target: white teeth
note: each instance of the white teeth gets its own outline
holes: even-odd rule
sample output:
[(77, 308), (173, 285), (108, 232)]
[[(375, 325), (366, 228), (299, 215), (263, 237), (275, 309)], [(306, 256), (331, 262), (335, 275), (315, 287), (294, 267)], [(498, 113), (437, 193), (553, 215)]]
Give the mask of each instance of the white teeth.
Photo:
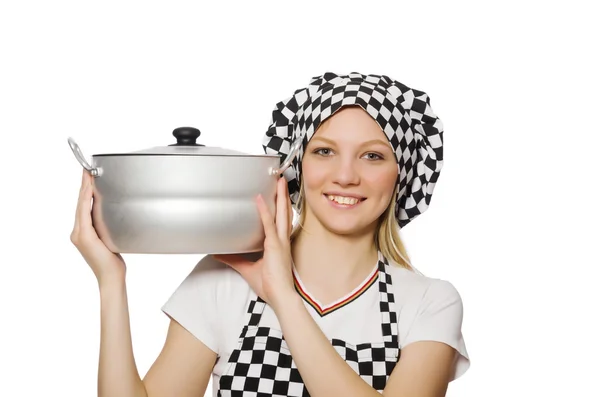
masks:
[(328, 195), (328, 199), (335, 202), (340, 204), (351, 205), (357, 204), (360, 200), (356, 198), (346, 197), (342, 196), (338, 196)]

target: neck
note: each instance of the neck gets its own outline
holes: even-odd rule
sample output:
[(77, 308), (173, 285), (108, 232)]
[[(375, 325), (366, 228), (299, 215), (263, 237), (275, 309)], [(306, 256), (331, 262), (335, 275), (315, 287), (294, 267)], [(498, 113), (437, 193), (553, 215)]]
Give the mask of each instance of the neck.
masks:
[(374, 231), (370, 230), (356, 235), (338, 235), (315, 223), (304, 226), (292, 243), (292, 255), (294, 259), (294, 265), (303, 281), (322, 279), (337, 280), (343, 284), (366, 276), (376, 264), (378, 252), (374, 242)]

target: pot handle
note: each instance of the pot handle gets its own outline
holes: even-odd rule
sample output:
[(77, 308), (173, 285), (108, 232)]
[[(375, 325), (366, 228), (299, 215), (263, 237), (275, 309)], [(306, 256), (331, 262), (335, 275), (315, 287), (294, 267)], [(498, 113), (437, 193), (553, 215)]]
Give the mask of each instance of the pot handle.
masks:
[(270, 175), (281, 175), (292, 163), (292, 162), (299, 152), (302, 144), (302, 137), (298, 137), (294, 142), (291, 147), (289, 152), (283, 163), (279, 168), (270, 170)]
[(93, 176), (96, 177), (100, 175), (100, 170), (89, 165), (82, 152), (78, 145), (73, 138), (69, 137), (68, 140), (69, 145), (75, 156), (77, 160), (82, 166), (85, 169)]

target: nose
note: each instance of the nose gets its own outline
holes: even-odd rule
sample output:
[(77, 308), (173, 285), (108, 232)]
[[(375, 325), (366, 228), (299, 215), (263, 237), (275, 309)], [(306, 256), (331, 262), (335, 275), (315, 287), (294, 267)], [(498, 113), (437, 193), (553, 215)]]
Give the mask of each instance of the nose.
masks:
[(341, 186), (345, 186), (356, 185), (360, 183), (360, 176), (357, 165), (350, 157), (345, 159), (340, 159), (336, 162), (335, 167), (333, 170), (333, 182)]

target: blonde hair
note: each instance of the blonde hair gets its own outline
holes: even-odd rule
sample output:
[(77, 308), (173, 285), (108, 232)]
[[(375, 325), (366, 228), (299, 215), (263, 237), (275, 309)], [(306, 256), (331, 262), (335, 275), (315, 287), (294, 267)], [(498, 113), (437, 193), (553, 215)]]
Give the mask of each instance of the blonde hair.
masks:
[[(395, 212), (396, 194), (394, 194), (386, 210), (379, 218), (375, 236), (374, 235), (376, 247), (386, 259), (390, 260), (411, 271), (415, 271), (410, 262), (408, 254), (400, 235), (400, 228), (395, 217)], [(303, 208), (304, 204), (303, 183), (301, 180), (299, 194), (297, 202), (295, 206), (298, 213), (298, 221), (292, 230), (291, 239), (296, 238), (303, 227), (306, 214)]]

